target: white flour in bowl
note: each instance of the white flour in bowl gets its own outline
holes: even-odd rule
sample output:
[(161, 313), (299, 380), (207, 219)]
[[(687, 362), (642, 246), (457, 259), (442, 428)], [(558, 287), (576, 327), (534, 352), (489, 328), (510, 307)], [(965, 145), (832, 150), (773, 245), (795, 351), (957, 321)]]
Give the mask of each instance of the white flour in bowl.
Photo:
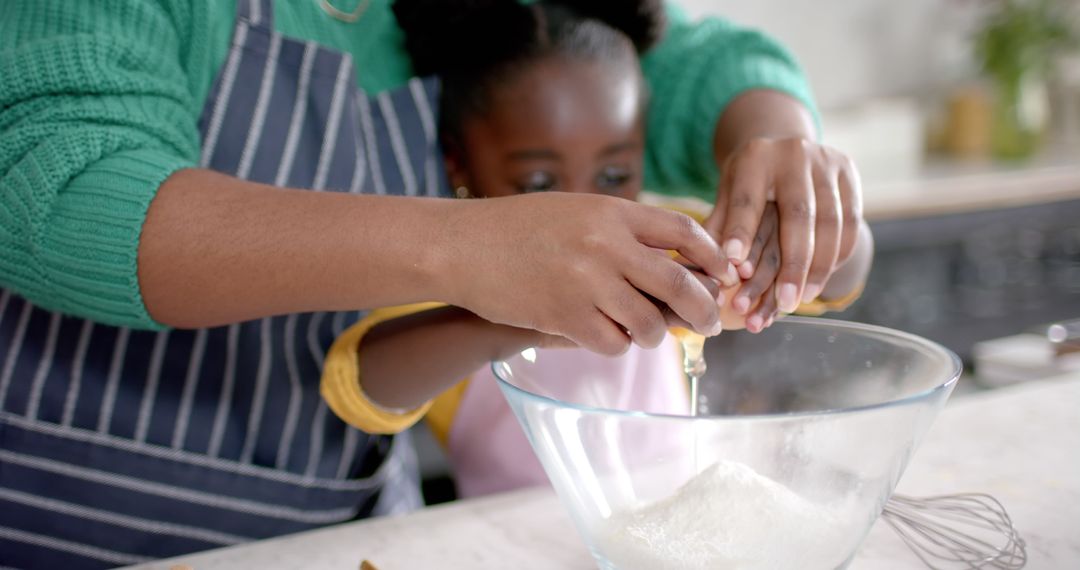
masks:
[(721, 461), (712, 465), (683, 485), (671, 496), (636, 509), (616, 513), (604, 522), (597, 535), (602, 553), (621, 570), (656, 569), (701, 570), (769, 570), (782, 569), (829, 570), (839, 567), (849, 554), (849, 546), (856, 538), (849, 529), (850, 517), (842, 517), (837, 508), (817, 505), (741, 463)]

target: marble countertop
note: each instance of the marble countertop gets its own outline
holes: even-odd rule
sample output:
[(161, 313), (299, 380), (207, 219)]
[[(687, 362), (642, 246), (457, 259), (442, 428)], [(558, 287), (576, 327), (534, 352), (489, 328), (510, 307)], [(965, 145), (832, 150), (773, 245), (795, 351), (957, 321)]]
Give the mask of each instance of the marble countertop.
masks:
[(871, 221), (922, 217), (1015, 207), (1080, 199), (1080, 149), (1064, 149), (1047, 156), (1038, 158), (1029, 163), (1009, 164), (986, 162), (973, 162), (939, 161), (928, 164), (918, 176), (909, 179), (878, 182), (864, 181), (864, 216)]
[[(1074, 200), (1080, 200), (1080, 148), (1062, 147), (1051, 149), (1025, 162), (1006, 163), (987, 160), (929, 159), (916, 173), (885, 179), (867, 178), (863, 180), (864, 216), (870, 222), (888, 220), (918, 218), (1008, 208)], [(673, 205), (708, 215), (712, 205), (696, 198), (674, 198), (646, 191), (641, 194), (641, 202), (656, 205)]]
[[(896, 490), (916, 496), (970, 491), (990, 493), (1002, 501), (1028, 544), (1029, 566), (1032, 570), (1080, 569), (1080, 431), (1080, 373), (954, 398), (931, 429)], [(242, 568), (335, 568), (355, 570), (364, 558), (381, 570), (431, 568), (445, 570), (520, 569), (589, 569), (596, 568), (551, 490), (536, 489), (434, 507), (401, 517), (369, 520), (162, 561), (138, 567), (144, 569), (167, 569), (180, 563), (198, 570)], [(867, 538), (851, 569), (856, 570), (912, 570), (924, 567), (881, 520)]]

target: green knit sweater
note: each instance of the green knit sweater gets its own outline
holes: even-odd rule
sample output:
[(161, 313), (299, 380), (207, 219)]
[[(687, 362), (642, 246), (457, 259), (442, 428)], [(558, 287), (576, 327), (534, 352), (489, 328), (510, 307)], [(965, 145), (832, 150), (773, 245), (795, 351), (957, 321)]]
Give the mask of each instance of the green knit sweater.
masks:
[[(0, 3), (0, 284), (41, 306), (106, 323), (141, 328), (158, 328), (144, 307), (137, 278), (137, 252), (141, 228), (158, 186), (176, 170), (196, 166), (200, 154), (197, 121), (213, 80), (226, 57), (235, 18), (235, 0), (5, 0)], [(666, 39), (646, 57), (642, 65), (652, 90), (646, 162), (646, 186), (654, 190), (710, 197), (718, 175), (711, 151), (714, 126), (727, 101), (748, 88), (771, 88), (791, 94), (813, 109), (808, 87), (791, 55), (760, 34), (715, 19), (692, 23), (674, 9)], [(284, 34), (313, 41), (354, 55), (359, 85), (372, 92), (399, 86), (411, 76), (411, 68), (388, 0), (375, 0), (359, 22), (346, 24), (326, 16), (316, 0), (276, 0), (273, 25)], [(337, 0), (338, 8), (347, 9), (358, 0)]]

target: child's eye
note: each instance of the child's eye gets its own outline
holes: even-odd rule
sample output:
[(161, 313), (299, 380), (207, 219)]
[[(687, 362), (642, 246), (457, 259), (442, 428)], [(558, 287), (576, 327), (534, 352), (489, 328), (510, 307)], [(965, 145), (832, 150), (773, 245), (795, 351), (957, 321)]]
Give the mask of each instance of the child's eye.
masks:
[(633, 180), (634, 174), (629, 168), (610, 166), (603, 169), (597, 176), (595, 184), (598, 188), (605, 191), (611, 191), (618, 190)]
[(556, 183), (555, 177), (550, 173), (542, 171), (537, 171), (529, 174), (517, 183), (517, 190), (522, 193), (526, 193), (545, 192), (554, 190)]

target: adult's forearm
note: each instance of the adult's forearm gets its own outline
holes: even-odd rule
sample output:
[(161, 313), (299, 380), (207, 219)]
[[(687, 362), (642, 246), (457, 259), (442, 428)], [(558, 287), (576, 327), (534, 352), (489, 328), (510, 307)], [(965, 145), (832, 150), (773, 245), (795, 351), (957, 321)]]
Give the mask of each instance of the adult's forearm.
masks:
[(139, 284), (148, 312), (160, 323), (181, 328), (213, 326), (272, 315), (307, 311), (348, 310), (440, 299), (436, 296), (440, 250), (429, 245), (438, 241), (440, 213), (444, 200), (364, 196), (282, 189), (249, 182), (205, 170), (181, 170), (164, 182), (150, 207), (139, 245)]
[(492, 322), (541, 331), (566, 338), (598, 352), (618, 354), (632, 339), (662, 338), (663, 316), (644, 296), (651, 295), (701, 332), (710, 332), (718, 325), (715, 298), (683, 267), (655, 250), (674, 249), (716, 279), (727, 269), (713, 239), (684, 215), (612, 197), (570, 193), (533, 194), (494, 200), (449, 200), (354, 195), (277, 189), (205, 171), (182, 170), (163, 183), (149, 209), (139, 248), (139, 287), (148, 312), (160, 323), (180, 327), (212, 326), (270, 315), (322, 310), (351, 310), (435, 300), (462, 307)]
[(747, 141), (757, 138), (779, 138), (798, 137), (816, 141), (817, 131), (812, 114), (800, 101), (784, 93), (768, 90), (752, 90), (739, 95), (727, 105), (718, 122), (714, 138), (714, 147), (719, 165), (723, 163), (732, 153)]

